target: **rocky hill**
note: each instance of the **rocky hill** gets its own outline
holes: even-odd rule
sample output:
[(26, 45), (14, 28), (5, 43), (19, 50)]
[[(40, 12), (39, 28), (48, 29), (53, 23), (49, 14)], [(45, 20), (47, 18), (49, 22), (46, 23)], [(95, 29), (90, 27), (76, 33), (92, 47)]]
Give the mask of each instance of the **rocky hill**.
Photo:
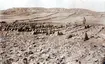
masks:
[(12, 8), (14, 9), (9, 9), (1, 11), (0, 16), (0, 64), (104, 64), (105, 60), (105, 13), (103, 12), (97, 12), (84, 9), (74, 9), (52, 8), (48, 9), (42, 8)]
[(23, 20), (31, 21), (35, 21), (50, 22), (48, 21), (53, 22), (67, 23), (70, 22), (68, 23), (72, 22), (70, 23), (74, 22), (73, 23), (77, 22), (78, 23), (82, 21), (84, 17), (87, 19), (87, 22), (92, 24), (92, 23), (96, 24), (97, 22), (101, 24), (103, 24), (103, 20), (105, 19), (105, 13), (97, 12), (84, 9), (71, 9), (57, 8), (46, 8), (48, 9), (44, 8), (11, 8), (13, 9), (2, 10), (0, 16), (1, 20), (0, 21), (4, 21), (13, 22), (16, 20), (25, 21)]

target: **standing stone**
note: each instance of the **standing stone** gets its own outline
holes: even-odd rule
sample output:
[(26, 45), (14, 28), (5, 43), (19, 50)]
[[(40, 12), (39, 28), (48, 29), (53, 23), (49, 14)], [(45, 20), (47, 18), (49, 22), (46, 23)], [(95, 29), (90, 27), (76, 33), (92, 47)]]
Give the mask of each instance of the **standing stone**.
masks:
[(84, 41), (89, 40), (87, 33), (85, 33)]

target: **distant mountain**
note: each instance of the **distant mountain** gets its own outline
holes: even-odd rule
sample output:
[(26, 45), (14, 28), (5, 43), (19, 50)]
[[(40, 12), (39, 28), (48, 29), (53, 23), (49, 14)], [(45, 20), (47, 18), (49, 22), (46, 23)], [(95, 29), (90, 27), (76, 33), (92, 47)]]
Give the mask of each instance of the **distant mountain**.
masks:
[(76, 12), (78, 14), (94, 14), (92, 15), (97, 14), (99, 14), (97, 12), (88, 10), (86, 9), (82, 9), (76, 8), (72, 9), (58, 8), (10, 8), (12, 9), (3, 10), (2, 9), (1, 14), (8, 15), (13, 15), (24, 14), (22, 15), (27, 14), (35, 13), (42, 12), (51, 12), (49, 13), (54, 12), (58, 12), (62, 13), (63, 11), (63, 13)]
[(82, 21), (84, 17), (85, 17), (88, 22), (94, 22), (96, 23), (101, 21), (102, 22), (103, 22), (105, 18), (105, 14), (104, 12), (100, 12), (92, 11), (85, 9), (74, 8), (72, 9), (58, 8), (10, 8), (12, 9), (2, 10), (1, 9), (0, 18), (1, 16), (1, 21), (3, 20), (7, 21), (10, 20), (10, 21), (15, 20), (25, 20), (27, 19), (35, 21), (44, 21), (59, 22), (77, 22)]

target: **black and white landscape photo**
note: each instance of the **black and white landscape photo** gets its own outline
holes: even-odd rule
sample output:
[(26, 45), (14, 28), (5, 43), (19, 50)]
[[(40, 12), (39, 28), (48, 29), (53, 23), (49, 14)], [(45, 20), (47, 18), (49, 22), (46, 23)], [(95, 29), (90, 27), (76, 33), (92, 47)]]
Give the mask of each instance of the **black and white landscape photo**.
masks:
[(0, 0), (0, 64), (105, 64), (105, 0)]

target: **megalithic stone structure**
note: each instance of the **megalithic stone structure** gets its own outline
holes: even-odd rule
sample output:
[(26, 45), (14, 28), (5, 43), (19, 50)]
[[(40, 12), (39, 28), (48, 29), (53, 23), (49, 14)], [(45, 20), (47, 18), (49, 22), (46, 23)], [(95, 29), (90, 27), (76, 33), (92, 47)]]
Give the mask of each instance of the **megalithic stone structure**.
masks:
[(86, 34), (85, 32), (84, 41), (90, 40), (89, 39), (87, 32)]
[(83, 17), (83, 25), (86, 25), (86, 19), (87, 18)]

